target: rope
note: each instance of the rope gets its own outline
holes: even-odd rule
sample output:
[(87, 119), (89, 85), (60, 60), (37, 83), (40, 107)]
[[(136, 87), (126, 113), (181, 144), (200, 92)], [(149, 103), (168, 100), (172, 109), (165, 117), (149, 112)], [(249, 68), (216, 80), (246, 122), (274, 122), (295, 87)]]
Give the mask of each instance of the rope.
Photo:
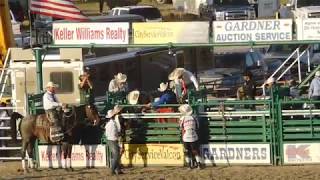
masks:
[[(219, 111), (220, 113), (221, 111), (221, 117), (223, 121), (223, 134), (225, 138), (224, 139), (224, 143), (226, 148), (226, 150), (228, 145), (227, 140), (226, 124), (225, 109), (225, 105), (223, 100), (220, 104)], [(227, 154), (226, 158), (228, 166), (230, 166), (230, 164), (229, 159)]]

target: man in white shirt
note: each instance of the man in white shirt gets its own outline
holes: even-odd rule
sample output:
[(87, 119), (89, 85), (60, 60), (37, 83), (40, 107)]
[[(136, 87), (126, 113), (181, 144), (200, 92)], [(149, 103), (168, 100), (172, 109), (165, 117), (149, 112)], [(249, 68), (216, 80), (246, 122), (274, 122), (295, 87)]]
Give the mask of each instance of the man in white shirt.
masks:
[(107, 144), (111, 151), (112, 156), (111, 167), (111, 173), (112, 175), (116, 174), (116, 175), (124, 173), (120, 170), (120, 148), (119, 143), (121, 128), (120, 124), (116, 121), (116, 115), (120, 114), (121, 110), (121, 108), (120, 107), (116, 105), (113, 110), (109, 110), (107, 114), (107, 118), (109, 118), (109, 120), (106, 125), (105, 130), (106, 135), (107, 139)]
[(57, 97), (55, 93), (55, 90), (57, 86), (52, 82), (48, 82), (46, 87), (47, 89), (46, 93), (43, 96), (43, 106), (46, 114), (51, 124), (50, 129), (50, 137), (51, 141), (55, 142), (60, 141), (63, 135), (61, 132), (61, 129), (58, 116), (58, 112), (57, 108), (61, 107), (62, 105), (63, 104), (59, 102)]
[(111, 92), (115, 93), (116, 92), (126, 92), (128, 91), (127, 76), (125, 74), (119, 73), (113, 77), (115, 78), (111, 80), (108, 87), (108, 91)]
[(193, 165), (192, 160), (195, 159), (197, 164), (198, 169), (201, 169), (201, 159), (199, 151), (198, 135), (197, 133), (199, 126), (197, 119), (195, 119), (192, 115), (193, 111), (190, 105), (186, 104), (183, 105), (178, 108), (182, 115), (180, 119), (180, 128), (182, 132), (182, 141), (183, 139), (185, 158), (186, 162), (190, 169), (192, 169)]
[(168, 79), (175, 82), (176, 84), (178, 79), (182, 79), (186, 84), (188, 87), (189, 88), (193, 87), (191, 86), (191, 82), (192, 83), (196, 91), (200, 90), (199, 89), (199, 84), (196, 78), (193, 74), (193, 73), (183, 68), (175, 68), (172, 73), (170, 73), (169, 77), (168, 75)]

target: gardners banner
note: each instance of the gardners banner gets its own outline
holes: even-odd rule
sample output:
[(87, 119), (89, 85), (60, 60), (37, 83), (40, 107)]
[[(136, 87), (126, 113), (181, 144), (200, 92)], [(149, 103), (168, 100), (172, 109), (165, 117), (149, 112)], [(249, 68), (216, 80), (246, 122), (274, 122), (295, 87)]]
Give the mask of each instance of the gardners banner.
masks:
[[(105, 145), (73, 145), (72, 149), (71, 162), (71, 166), (74, 167), (105, 167), (106, 165), (106, 152)], [(61, 155), (62, 155), (61, 150), (61, 146), (57, 145), (39, 145), (38, 150), (39, 164), (41, 168), (53, 167), (54, 168), (61, 168), (63, 164), (64, 166), (64, 161)]]
[(201, 146), (201, 152), (204, 163), (209, 165), (220, 164), (271, 164), (270, 145), (268, 144), (206, 144)]
[(126, 166), (130, 165), (147, 166), (159, 165), (172, 166), (182, 166), (184, 163), (183, 145), (181, 144), (125, 144), (125, 152), (122, 156), (121, 161), (122, 164)]
[(242, 42), (254, 41), (258, 42), (267, 41), (287, 41), (292, 40), (292, 19), (283, 19), (279, 20), (269, 19), (264, 20), (256, 20), (234, 21), (214, 21), (213, 26), (214, 42), (219, 43)]
[(89, 44), (129, 44), (129, 23), (54, 23), (52, 32), (54, 44), (59, 45), (77, 45), (82, 44), (80, 45)]
[(284, 163), (287, 164), (299, 164), (316, 163), (320, 163), (320, 154), (319, 156), (320, 148), (320, 143), (287, 143), (289, 144), (284, 144), (283, 147)]
[(296, 19), (297, 27), (297, 32), (298, 40), (320, 40), (320, 18), (308, 18), (306, 19)]
[(134, 44), (156, 44), (177, 43), (209, 43), (209, 32), (208, 34), (209, 26), (209, 22), (153, 22), (151, 23), (133, 23), (132, 27), (134, 32), (133, 38)]

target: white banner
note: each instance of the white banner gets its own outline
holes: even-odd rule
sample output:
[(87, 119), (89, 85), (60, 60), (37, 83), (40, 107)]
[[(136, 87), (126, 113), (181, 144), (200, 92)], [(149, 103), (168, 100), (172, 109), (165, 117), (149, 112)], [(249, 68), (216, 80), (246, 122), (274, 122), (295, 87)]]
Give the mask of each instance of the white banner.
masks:
[(218, 43), (243, 42), (254, 41), (258, 42), (269, 41), (287, 41), (292, 40), (292, 20), (290, 19), (276, 20), (271, 19), (267, 20), (255, 20), (233, 21), (214, 21), (213, 26), (214, 42)]
[(201, 146), (201, 154), (205, 164), (213, 165), (216, 164), (271, 164), (270, 148), (270, 144), (206, 144)]
[[(71, 162), (71, 166), (74, 167), (106, 167), (106, 150), (105, 145), (73, 145), (72, 149)], [(42, 168), (52, 167), (55, 168), (60, 168), (65, 164), (64, 160), (61, 155), (62, 155), (61, 150), (61, 146), (57, 145), (39, 145), (38, 148), (39, 166)]]
[(287, 164), (299, 164), (316, 163), (320, 163), (320, 153), (319, 155), (320, 149), (320, 143), (292, 143), (288, 144), (284, 144), (283, 147), (284, 163)]
[(320, 18), (310, 18), (306, 19), (298, 19), (296, 20), (297, 26), (297, 30), (298, 40), (320, 40)]
[(129, 44), (129, 23), (54, 23), (52, 32), (54, 44), (59, 45), (69, 45), (90, 44)]

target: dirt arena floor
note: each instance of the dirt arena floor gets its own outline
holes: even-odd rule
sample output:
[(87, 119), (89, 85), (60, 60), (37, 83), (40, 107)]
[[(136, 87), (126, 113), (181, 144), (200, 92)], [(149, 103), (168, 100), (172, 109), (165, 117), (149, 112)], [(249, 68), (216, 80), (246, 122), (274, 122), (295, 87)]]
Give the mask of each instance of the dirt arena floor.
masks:
[(193, 180), (197, 179), (202, 180), (208, 179), (217, 180), (316, 180), (320, 179), (320, 165), (292, 166), (284, 166), (280, 167), (270, 166), (236, 166), (228, 167), (226, 166), (210, 167), (200, 170), (195, 169), (191, 170), (181, 167), (148, 167), (144, 168), (140, 167), (130, 168), (126, 168), (123, 170), (125, 174), (117, 176), (111, 176), (108, 168), (82, 169), (76, 169), (72, 172), (68, 172), (62, 169), (42, 169), (30, 172), (28, 175), (24, 175), (21, 171), (21, 162), (2, 162), (0, 165), (0, 179), (55, 179), (77, 180), (102, 179), (124, 179), (122, 180), (130, 179), (145, 180), (143, 179), (162, 180)]

